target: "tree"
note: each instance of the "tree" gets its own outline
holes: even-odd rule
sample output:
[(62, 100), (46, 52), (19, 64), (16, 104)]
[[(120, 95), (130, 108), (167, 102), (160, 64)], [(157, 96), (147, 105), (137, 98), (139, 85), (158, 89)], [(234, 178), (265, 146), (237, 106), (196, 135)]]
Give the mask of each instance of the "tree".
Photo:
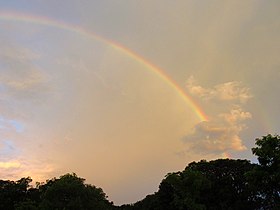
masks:
[(40, 206), (41, 209), (76, 210), (77, 209), (83, 210), (90, 209), (109, 209), (113, 206), (107, 199), (105, 194), (101, 188), (97, 188), (92, 185), (84, 184), (85, 179), (78, 177), (74, 174), (66, 174), (62, 176), (58, 179), (53, 179), (47, 183), (47, 188), (42, 187), (44, 190), (42, 197), (42, 202)]
[(79, 177), (75, 174), (66, 174), (58, 178), (53, 178), (44, 183), (37, 183), (35, 187), (30, 186), (31, 181), (31, 177), (23, 178), (17, 181), (4, 180), (0, 180), (0, 209), (11, 210), (33, 210), (38, 209), (43, 210), (47, 209), (66, 210), (79, 209), (84, 210), (93, 209), (102, 210), (119, 209), (127, 210), (131, 209), (136, 210), (222, 210), (240, 210), (244, 209), (261, 210), (275, 210), (280, 209), (280, 137), (277, 135), (269, 135), (256, 139), (256, 147), (252, 148), (252, 153), (258, 157), (259, 164), (254, 164), (247, 160), (219, 159), (210, 161), (202, 160), (198, 162), (192, 162), (182, 171), (167, 174), (160, 184), (157, 192), (133, 204), (118, 206), (114, 206), (113, 203), (108, 201), (106, 195), (101, 188), (98, 188), (93, 185), (85, 184), (85, 179)]
[[(245, 160), (218, 159), (208, 162), (204, 160), (197, 163), (195, 162), (189, 164), (183, 173), (190, 171), (198, 173), (202, 178), (197, 181), (198, 175), (194, 176), (189, 182), (193, 181), (196, 185), (192, 184), (193, 188), (191, 195), (195, 198), (196, 203), (202, 204), (209, 209), (249, 209), (255, 204), (250, 198), (250, 193), (248, 187), (248, 183), (245, 177), (246, 172), (252, 169), (252, 165), (249, 161)], [(187, 187), (191, 186), (189, 183)], [(186, 173), (187, 177), (190, 176)]]
[(280, 136), (276, 135), (274, 136), (270, 134), (266, 135), (268, 136), (264, 136), (261, 138), (257, 138), (255, 144), (258, 146), (252, 149), (253, 154), (256, 155), (261, 166), (266, 167), (268, 168), (266, 169), (272, 170), (279, 169), (280, 167)]
[(199, 162), (192, 162), (181, 172), (169, 173), (160, 184), (159, 189), (154, 195), (148, 196), (143, 200), (135, 204), (131, 209), (164, 210), (211, 210), (248, 209), (253, 209), (257, 208), (257, 203), (253, 200), (248, 186), (248, 182), (245, 175), (249, 171), (255, 166), (247, 160), (241, 160), (219, 159), (210, 162), (203, 160)]
[(36, 202), (29, 200), (25, 200), (27, 201), (18, 202), (20, 203), (15, 204), (15, 210), (37, 210), (38, 208), (37, 204), (36, 203)]
[(247, 176), (250, 181), (251, 191), (254, 191), (255, 196), (255, 200), (257, 200), (264, 209), (280, 209), (280, 137), (277, 135), (273, 135), (269, 134), (260, 138), (256, 138), (256, 143), (257, 147), (252, 148), (252, 153), (258, 157), (259, 165), (255, 166), (252, 171), (248, 172)]
[(21, 178), (20, 180), (16, 181), (4, 180), (0, 180), (0, 209), (11, 210), (13, 210), (18, 203), (26, 201), (28, 198), (28, 191), (30, 186), (29, 185), (32, 180), (29, 176), (25, 178)]

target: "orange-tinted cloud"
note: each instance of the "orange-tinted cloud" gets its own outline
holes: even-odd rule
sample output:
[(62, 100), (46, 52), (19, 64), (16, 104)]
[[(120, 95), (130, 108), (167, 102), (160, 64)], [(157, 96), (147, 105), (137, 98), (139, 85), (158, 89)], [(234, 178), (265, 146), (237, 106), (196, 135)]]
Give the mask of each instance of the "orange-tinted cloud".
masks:
[(17, 161), (9, 161), (5, 162), (0, 162), (0, 167), (2, 170), (5, 169), (18, 168), (22, 165)]
[(214, 86), (214, 88), (205, 88), (199, 85), (197, 85), (197, 83), (194, 78), (195, 77), (191, 77), (186, 81), (186, 86), (189, 92), (193, 95), (197, 97), (201, 98), (205, 100), (216, 99), (214, 100), (229, 101), (235, 101), (245, 103), (248, 99), (252, 98), (249, 88), (245, 87), (244, 86), (241, 82), (234, 81), (228, 82)]
[(201, 122), (195, 125), (192, 133), (188, 134), (183, 140), (187, 146), (188, 150), (198, 152), (204, 154), (219, 154), (221, 155), (226, 152), (233, 151), (242, 151), (247, 149), (240, 136), (242, 132), (246, 127), (245, 120), (250, 119), (252, 116), (250, 112), (244, 111), (242, 107), (252, 95), (250, 92), (249, 88), (245, 87), (241, 82), (234, 81), (216, 85), (212, 88), (205, 88), (197, 84), (194, 78), (192, 77), (188, 79), (187, 84), (186, 85), (190, 93), (202, 101), (207, 102), (207, 106), (213, 109), (208, 122)]
[(210, 121), (198, 123), (194, 128), (193, 133), (185, 137), (184, 140), (190, 150), (194, 150), (198, 152), (205, 153), (222, 153), (226, 151), (241, 151), (246, 149), (245, 145), (243, 144), (242, 140), (239, 135), (244, 130), (245, 126), (242, 121), (251, 117), (250, 113), (242, 111), (240, 108), (236, 109), (230, 110), (230, 113), (224, 113), (220, 115), (217, 119)]

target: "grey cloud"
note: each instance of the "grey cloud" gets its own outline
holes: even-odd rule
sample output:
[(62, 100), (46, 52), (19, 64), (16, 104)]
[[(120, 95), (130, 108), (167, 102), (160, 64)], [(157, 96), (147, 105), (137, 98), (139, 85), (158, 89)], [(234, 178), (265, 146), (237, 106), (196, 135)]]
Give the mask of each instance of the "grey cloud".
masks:
[(35, 64), (36, 60), (40, 58), (39, 54), (34, 52), (30, 49), (19, 46), (9, 46), (6, 44), (1, 51), (0, 56), (0, 98), (3, 103), (3, 100), (20, 100), (25, 99), (35, 98), (46, 92), (48, 92), (50, 89), (47, 84), (47, 77), (43, 70), (39, 66)]
[(41, 57), (40, 56), (40, 55), (27, 48), (11, 46), (3, 46), (0, 53), (0, 58), (5, 60), (6, 61), (14, 61), (23, 62), (35, 60)]

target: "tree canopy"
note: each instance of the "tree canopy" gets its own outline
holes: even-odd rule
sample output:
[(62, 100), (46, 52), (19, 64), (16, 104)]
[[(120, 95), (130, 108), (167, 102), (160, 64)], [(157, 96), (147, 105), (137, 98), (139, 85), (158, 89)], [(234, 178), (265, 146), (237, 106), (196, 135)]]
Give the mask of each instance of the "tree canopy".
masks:
[(202, 160), (199, 162), (192, 162), (181, 172), (170, 173), (164, 178), (160, 184), (158, 192), (148, 196), (144, 199), (132, 205), (131, 209), (163, 210), (168, 209), (179, 210), (183, 209), (196, 210), (222, 210), (227, 209), (231, 210), (252, 209), (280, 209), (280, 146), (280, 137), (277, 135), (269, 135), (256, 139), (256, 147), (252, 149), (253, 154), (257, 156), (259, 164), (254, 164), (247, 160), (220, 159), (211, 161)]
[(135, 203), (118, 206), (113, 205), (108, 199), (106, 195), (101, 188), (85, 183), (85, 179), (79, 177), (74, 173), (70, 173), (46, 181), (46, 183), (39, 183), (34, 187), (29, 184), (33, 181), (30, 177), (22, 178), (18, 181), (0, 180), (0, 209), (11, 210), (33, 210), (37, 209), (42, 210), (91, 210), (89, 209), (104, 210), (118, 209), (123, 210), (243, 210), (273, 210), (280, 209), (280, 137), (277, 135), (269, 135), (256, 139), (256, 147), (252, 148), (253, 154), (257, 156), (259, 163), (255, 164), (247, 160), (235, 159), (219, 159), (210, 161), (202, 160), (198, 162), (189, 163), (183, 171), (169, 173), (160, 183), (158, 191)]

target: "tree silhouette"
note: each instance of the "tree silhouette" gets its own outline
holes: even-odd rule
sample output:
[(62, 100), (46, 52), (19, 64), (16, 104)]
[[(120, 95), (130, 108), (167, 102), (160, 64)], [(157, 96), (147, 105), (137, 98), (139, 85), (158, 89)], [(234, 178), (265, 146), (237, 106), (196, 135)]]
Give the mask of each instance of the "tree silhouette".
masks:
[(252, 148), (252, 152), (258, 157), (259, 165), (255, 166), (253, 170), (248, 173), (248, 178), (250, 179), (251, 189), (254, 193), (255, 197), (254, 199), (261, 203), (260, 205), (265, 209), (280, 209), (280, 137), (277, 135), (274, 136), (269, 134), (269, 135), (256, 139), (256, 143), (257, 147)]
[(0, 180), (0, 210), (33, 210), (37, 209), (42, 210), (78, 210), (105, 210), (117, 209), (122, 210), (243, 210), (276, 210), (280, 208), (280, 137), (277, 135), (269, 135), (256, 139), (256, 147), (252, 148), (252, 153), (258, 157), (259, 164), (254, 164), (247, 160), (233, 159), (219, 159), (210, 161), (202, 160), (198, 162), (193, 162), (187, 165), (183, 171), (169, 173), (160, 183), (158, 191), (151, 195), (147, 195), (144, 199), (133, 204), (128, 204), (120, 206), (114, 206), (112, 202), (109, 202), (105, 194), (102, 189), (85, 183), (85, 179), (78, 177), (75, 173), (62, 175), (58, 178), (53, 178), (43, 183), (37, 183), (35, 187), (29, 186), (32, 180), (30, 177), (22, 178), (17, 181), (4, 180)]
[(60, 209), (71, 210), (82, 209), (80, 210), (89, 209), (111, 209), (111, 204), (107, 199), (105, 194), (101, 188), (96, 188), (95, 186), (91, 185), (84, 184), (85, 179), (78, 177), (74, 174), (66, 174), (62, 176), (58, 179), (51, 180), (42, 196), (42, 202), (39, 208), (48, 210), (49, 209)]

